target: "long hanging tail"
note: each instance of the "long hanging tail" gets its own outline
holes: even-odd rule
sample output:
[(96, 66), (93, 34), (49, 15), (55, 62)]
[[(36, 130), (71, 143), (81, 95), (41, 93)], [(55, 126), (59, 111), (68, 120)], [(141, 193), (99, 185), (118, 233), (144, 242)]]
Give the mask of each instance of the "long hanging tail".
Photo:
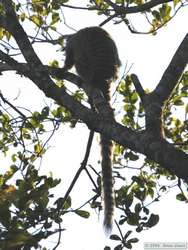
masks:
[[(103, 224), (105, 232), (108, 236), (111, 233), (113, 224), (113, 219), (115, 204), (115, 198), (113, 185), (112, 164), (112, 149), (113, 145), (111, 140), (107, 137), (105, 135), (101, 134), (101, 143), (100, 141), (101, 147), (101, 153), (102, 159), (101, 163), (102, 169), (102, 190), (103, 194), (104, 212), (104, 220)], [(105, 99), (106, 99), (107, 103), (109, 106), (109, 113), (104, 115), (109, 121), (114, 120), (114, 115), (113, 110), (110, 105), (110, 95), (109, 84), (107, 83), (102, 85), (103, 87), (102, 91)]]
[(111, 233), (113, 222), (114, 209), (115, 205), (114, 192), (113, 185), (112, 166), (112, 141), (107, 138), (106, 136), (102, 135), (101, 136), (101, 146), (102, 164), (101, 162), (102, 168), (102, 186), (103, 192), (104, 212), (104, 221), (103, 223), (105, 232), (108, 236)]

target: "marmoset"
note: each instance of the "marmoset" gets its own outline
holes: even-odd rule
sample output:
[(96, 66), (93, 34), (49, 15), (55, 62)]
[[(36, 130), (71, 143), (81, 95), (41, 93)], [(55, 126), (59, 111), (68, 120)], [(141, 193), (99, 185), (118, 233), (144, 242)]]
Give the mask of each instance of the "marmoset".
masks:
[[(110, 108), (110, 84), (117, 79), (118, 70), (121, 64), (118, 54), (117, 48), (115, 43), (108, 33), (100, 27), (89, 27), (80, 30), (69, 38), (67, 42), (65, 50), (66, 54), (64, 70), (65, 68), (67, 70), (75, 66), (77, 72), (87, 86), (89, 87), (92, 94), (92, 89), (98, 88), (101, 91), (105, 99), (107, 104)], [(101, 134), (100, 145), (101, 143), (101, 155), (102, 159), (101, 163), (102, 167), (102, 187), (104, 207), (104, 228), (108, 235), (111, 232), (113, 223), (113, 218), (115, 203), (114, 190), (113, 186), (112, 165), (112, 142), (106, 135)], [(114, 118), (113, 110), (109, 116)]]

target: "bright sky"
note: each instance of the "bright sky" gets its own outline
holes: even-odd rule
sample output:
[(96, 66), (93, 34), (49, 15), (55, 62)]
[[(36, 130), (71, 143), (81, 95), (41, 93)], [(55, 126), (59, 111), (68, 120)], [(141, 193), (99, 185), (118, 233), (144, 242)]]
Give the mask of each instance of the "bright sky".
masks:
[[(122, 25), (113, 26), (109, 25), (105, 26), (106, 30), (109, 31), (116, 42), (122, 62), (125, 65), (127, 61), (129, 67), (133, 64), (132, 71), (138, 75), (144, 87), (153, 89), (156, 85), (167, 66), (175, 51), (187, 32), (187, 22), (188, 8), (184, 8), (167, 27), (160, 30), (156, 36), (146, 35), (133, 35)], [(55, 177), (62, 178), (62, 182), (57, 191), (57, 195), (63, 195), (62, 190), (65, 191), (69, 185), (84, 156), (88, 133), (87, 129), (83, 124), (76, 129), (72, 129), (66, 128), (59, 132), (52, 141), (52, 147), (43, 161), (42, 171), (47, 172), (52, 171)], [(187, 235), (188, 207), (182, 203), (175, 200), (175, 192), (165, 196), (160, 202), (151, 206), (152, 212), (160, 215), (160, 222), (153, 228), (137, 235), (140, 240), (139, 244), (133, 244), (133, 250), (143, 249), (143, 242), (170, 241), (188, 241)], [(69, 250), (75, 249), (78, 250), (102, 250), (106, 240), (102, 231), (102, 218), (98, 219), (97, 214), (88, 220), (83, 219), (71, 214), (70, 216), (65, 217), (63, 225), (67, 230), (62, 235), (62, 243), (58, 249)], [(25, 105), (29, 107), (36, 108), (40, 105), (42, 108), (45, 99), (42, 93), (30, 82), (24, 78), (20, 78), (14, 74), (6, 73), (4, 76), (4, 84), (1, 83), (1, 89), (3, 94), (11, 100), (16, 97), (19, 89), (22, 91), (17, 102), (21, 106)], [(79, 13), (71, 11), (65, 12), (66, 22), (76, 29), (84, 28), (87, 21), (87, 26), (95, 25), (101, 21), (96, 21), (94, 14), (93, 18), (85, 12)], [(78, 184), (72, 197), (76, 200), (74, 204), (79, 206), (81, 197), (83, 202), (88, 194), (89, 181), (82, 175)], [(47, 46), (44, 43), (37, 51), (44, 62), (48, 62), (54, 59), (54, 48), (48, 48), (48, 53), (46, 53)], [(94, 166), (98, 166), (97, 161), (99, 158), (99, 145), (95, 144), (90, 161)], [(46, 247), (53, 247), (56, 239), (48, 239)], [(34, 93), (35, 97), (35, 103), (33, 103), (33, 96), (29, 93)], [(137, 25), (141, 23), (139, 19)]]

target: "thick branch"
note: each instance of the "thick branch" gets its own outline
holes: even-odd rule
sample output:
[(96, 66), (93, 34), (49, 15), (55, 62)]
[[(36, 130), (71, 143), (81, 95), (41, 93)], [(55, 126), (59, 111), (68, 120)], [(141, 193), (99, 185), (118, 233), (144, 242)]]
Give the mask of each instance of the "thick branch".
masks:
[[(49, 82), (50, 87), (45, 90), (45, 86), (41, 87), (42, 91), (49, 97), (53, 99), (58, 103), (66, 107), (74, 114), (86, 123), (89, 128), (100, 133), (106, 134), (110, 138), (122, 145), (145, 155), (150, 159), (155, 161), (173, 173), (180, 177), (184, 178), (188, 178), (188, 156), (183, 152), (177, 149), (172, 145), (164, 140), (156, 138), (147, 132), (137, 133), (129, 129), (124, 127), (120, 124), (114, 121), (110, 123), (104, 121), (103, 117), (91, 111), (91, 110), (77, 102), (62, 89), (58, 88), (55, 84), (52, 86)], [(14, 63), (14, 69), (19, 69), (18, 73), (30, 78), (32, 81), (38, 85), (38, 81), (42, 78), (43, 70), (41, 72), (41, 77), (38, 71), (38, 78), (30, 76), (30, 71), (27, 70), (27, 64), (18, 64), (16, 67), (16, 62), (13, 58), (9, 62), (12, 66)], [(0, 58), (2, 58), (0, 52)]]
[(174, 89), (183, 73), (186, 66), (188, 62), (188, 34), (187, 34), (180, 45), (173, 57), (169, 65), (165, 71), (158, 85), (154, 91), (152, 96), (156, 95), (160, 99), (161, 105), (169, 98), (173, 90)]
[(176, 175), (183, 178), (188, 179), (188, 156), (183, 152), (177, 149), (171, 144), (160, 138), (155, 137), (152, 133), (148, 133), (147, 130), (141, 133), (137, 133), (129, 129), (114, 121), (110, 122), (104, 121), (102, 116), (95, 113), (75, 100), (66, 93), (65, 89), (57, 87), (50, 77), (48, 73), (41, 70), (43, 66), (40, 60), (33, 49), (25, 32), (19, 23), (11, 4), (11, 0), (1, 0), (6, 11), (6, 16), (0, 15), (0, 24), (12, 34), (18, 45), (28, 64), (25, 68), (24, 64), (20, 64), (1, 51), (0, 58), (10, 66), (16, 69), (20, 75), (22, 74), (30, 79), (49, 97), (55, 100), (58, 104), (66, 107), (72, 113), (83, 121), (92, 130), (102, 133), (122, 145), (145, 155), (150, 159), (155, 161)]
[[(36, 73), (37, 71), (41, 74), (43, 72), (50, 74), (53, 78), (54, 77), (61, 79), (64, 79), (73, 83), (80, 87), (82, 86), (82, 79), (78, 76), (70, 72), (64, 72), (61, 68), (57, 68), (46, 65), (43, 65), (36, 69), (35, 70)], [(0, 59), (7, 63), (1, 63), (0, 61), (0, 73), (7, 71), (16, 71), (25, 75), (24, 72), (27, 72), (26, 76), (27, 78), (27, 75), (30, 70), (30, 68), (27, 63), (18, 63), (18, 62), (14, 60), (12, 61), (12, 58), (8, 55), (2, 51), (0, 51)]]
[(5, 14), (2, 10), (1, 12), (0, 19), (0, 25), (3, 27), (12, 34), (16, 41), (25, 59), (28, 63), (31, 68), (34, 67), (38, 66), (42, 64), (40, 60), (36, 54), (35, 53), (33, 47), (32, 47), (30, 42), (26, 33), (20, 24), (17, 17), (13, 7), (13, 4), (11, 0), (1, 0), (0, 2), (1, 2), (4, 8)]
[(145, 114), (146, 120), (146, 130), (151, 133), (157, 137), (161, 137), (163, 128), (162, 121), (162, 113), (166, 102), (170, 97), (174, 88), (175, 88), (179, 80), (183, 73), (188, 62), (188, 33), (183, 40), (179, 47), (175, 53), (169, 65), (165, 71), (159, 83), (156, 88), (151, 94), (145, 95), (140, 83), (136, 77), (132, 74), (132, 79), (136, 89), (143, 103), (145, 110), (146, 116)]

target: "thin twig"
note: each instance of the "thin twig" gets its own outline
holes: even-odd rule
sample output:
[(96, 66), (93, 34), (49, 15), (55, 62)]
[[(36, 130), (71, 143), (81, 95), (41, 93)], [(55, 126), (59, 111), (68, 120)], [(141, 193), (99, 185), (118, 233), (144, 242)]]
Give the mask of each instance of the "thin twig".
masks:
[(19, 114), (22, 116), (20, 117), (24, 117), (22, 118), (27, 119), (27, 117), (21, 112), (13, 105), (8, 101), (7, 101), (1, 92), (0, 93), (0, 98), (4, 101), (2, 102), (6, 103), (14, 110)]
[[(82, 162), (80, 167), (74, 177), (64, 197), (60, 208), (58, 208), (60, 214), (60, 209), (63, 208), (64, 205), (73, 188), (81, 173), (85, 168), (86, 170), (86, 167), (88, 160), (92, 143), (94, 135), (94, 131), (90, 131), (90, 132), (87, 145), (86, 150), (85, 156), (83, 162)], [(57, 249), (58, 245), (59, 247), (61, 236), (61, 224), (60, 222), (58, 223), (60, 232), (59, 233), (58, 241), (56, 245), (53, 249), (53, 250)]]
[(94, 135), (94, 131), (90, 131), (90, 132), (87, 145), (85, 156), (83, 162), (82, 162), (80, 167), (74, 177), (71, 184), (68, 189), (63, 199), (63, 201), (61, 207), (63, 207), (68, 197), (80, 175), (82, 171), (83, 170), (85, 169), (88, 161), (89, 156), (92, 143)]

